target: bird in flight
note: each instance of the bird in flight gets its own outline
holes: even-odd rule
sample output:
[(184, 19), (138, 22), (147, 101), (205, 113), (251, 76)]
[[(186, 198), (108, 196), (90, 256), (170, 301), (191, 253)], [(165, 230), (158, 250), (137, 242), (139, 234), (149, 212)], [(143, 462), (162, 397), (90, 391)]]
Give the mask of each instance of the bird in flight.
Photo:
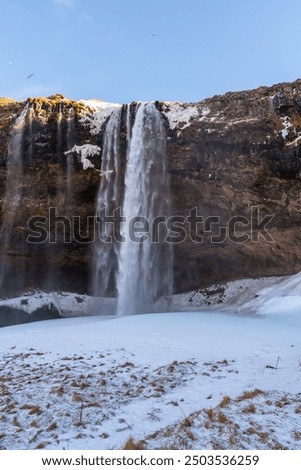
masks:
[(152, 33), (150, 34), (154, 37), (156, 37), (156, 34)]
[(29, 75), (28, 74), (27, 79), (29, 79), (33, 76), (35, 75), (33, 73)]

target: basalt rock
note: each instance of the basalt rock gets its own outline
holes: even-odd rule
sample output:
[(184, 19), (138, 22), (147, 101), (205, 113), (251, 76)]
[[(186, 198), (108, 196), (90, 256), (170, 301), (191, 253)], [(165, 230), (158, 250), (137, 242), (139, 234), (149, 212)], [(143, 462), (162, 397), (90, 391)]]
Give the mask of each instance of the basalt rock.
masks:
[[(175, 225), (182, 227), (174, 246), (174, 292), (181, 292), (205, 287), (211, 284), (241, 278), (291, 274), (301, 270), (301, 79), (293, 83), (277, 85), (244, 92), (231, 93), (207, 99), (198, 103), (177, 103), (155, 102), (165, 122), (167, 141), (167, 159), (171, 182), (172, 204), (172, 215), (179, 217)], [(8, 146), (15, 120), (27, 103), (28, 111), (22, 138), (22, 174), (20, 182), (21, 199), (14, 216), (13, 226), (8, 249), (1, 249), (1, 263), (7, 265), (2, 288), (4, 294), (14, 294), (26, 288), (58, 289), (83, 293), (91, 293), (90, 273), (93, 253), (92, 247), (93, 233), (87, 230), (87, 219), (95, 215), (95, 203), (101, 175), (101, 153), (105, 125), (114, 107), (101, 103), (95, 107), (93, 102), (78, 102), (57, 95), (47, 98), (33, 99), (20, 103), (0, 99), (0, 206), (4, 208), (7, 172)], [(81, 221), (81, 231), (91, 243), (79, 243), (79, 237), (70, 236), (70, 227), (64, 218), (49, 226), (48, 239), (42, 243), (28, 243), (27, 236), (34, 234), (27, 222), (34, 216), (49, 217), (49, 207), (56, 208), (56, 216), (79, 216)]]

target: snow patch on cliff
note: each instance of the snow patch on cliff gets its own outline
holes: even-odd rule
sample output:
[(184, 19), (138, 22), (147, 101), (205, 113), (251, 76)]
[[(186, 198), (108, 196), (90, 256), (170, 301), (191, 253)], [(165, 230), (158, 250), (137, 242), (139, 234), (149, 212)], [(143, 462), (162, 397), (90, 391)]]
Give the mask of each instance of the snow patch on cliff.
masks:
[(286, 146), (298, 146), (296, 145), (300, 144), (301, 140), (301, 134), (299, 131), (298, 135), (299, 133), (298, 137), (291, 142), (286, 143)]
[(64, 153), (66, 154), (64, 155), (72, 154), (70, 153), (75, 153), (80, 156), (81, 161), (84, 170), (91, 168), (94, 168), (94, 166), (90, 160), (89, 161), (88, 157), (96, 156), (100, 154), (101, 149), (99, 146), (90, 144), (85, 144), (81, 146), (75, 145), (68, 151)]
[(285, 140), (289, 133), (289, 129), (293, 127), (288, 116), (284, 116), (286, 117), (281, 117), (281, 119), (283, 122), (283, 130), (282, 128), (281, 133), (283, 140), (284, 138)]
[(110, 103), (95, 99), (90, 100), (80, 100), (81, 104), (82, 103), (93, 111), (93, 115), (86, 115), (81, 118), (81, 123), (90, 127), (90, 131), (92, 135), (97, 135), (100, 131), (103, 124), (106, 120), (113, 112), (117, 108), (123, 106), (116, 103)]
[(177, 102), (172, 103), (165, 103), (162, 113), (166, 116), (169, 122), (170, 129), (174, 129), (177, 128), (181, 131), (190, 125), (192, 119), (198, 117), (199, 115), (198, 109), (194, 106), (183, 103)]
[[(198, 120), (201, 121), (205, 120), (210, 113), (210, 108), (207, 106), (205, 106), (205, 107), (201, 109), (201, 118)], [(215, 119), (210, 119), (213, 120)]]

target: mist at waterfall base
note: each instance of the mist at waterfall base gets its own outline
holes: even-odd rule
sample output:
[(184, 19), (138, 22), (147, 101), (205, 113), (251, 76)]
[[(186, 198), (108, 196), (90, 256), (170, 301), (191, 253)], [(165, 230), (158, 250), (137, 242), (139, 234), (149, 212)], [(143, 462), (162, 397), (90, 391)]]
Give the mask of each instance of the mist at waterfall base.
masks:
[[(166, 139), (163, 119), (153, 103), (134, 103), (130, 105), (118, 106), (109, 118), (102, 133), (102, 144), (101, 177), (95, 205), (95, 216), (99, 215), (104, 207), (108, 213), (119, 207), (127, 221), (134, 217), (142, 217), (150, 221), (159, 216), (169, 217), (170, 213), (169, 177), (166, 167)], [(120, 229), (120, 235), (126, 239), (124, 243), (114, 242), (110, 243), (96, 242), (92, 248), (93, 254), (91, 264), (91, 289), (95, 297), (107, 298), (108, 311), (95, 313), (116, 313), (120, 315), (150, 312), (154, 311), (154, 304), (159, 297), (172, 293), (172, 274), (173, 252), (171, 246), (163, 242), (165, 234), (160, 232), (160, 243), (154, 243), (150, 240), (138, 243), (130, 240), (128, 236), (128, 223)], [(35, 119), (36, 110), (32, 104), (27, 102), (11, 128), (6, 163), (6, 174), (5, 197), (0, 235), (1, 243), (0, 286), (2, 297), (12, 296), (32, 289), (41, 289), (47, 292), (64, 289), (64, 274), (55, 269), (52, 260), (52, 254), (56, 248), (48, 245), (42, 248), (46, 254), (47, 262), (41, 277), (41, 283), (35, 281), (31, 287), (32, 272), (36, 270), (33, 260), (39, 247), (27, 244), (24, 249), (25, 255), (20, 257), (13, 251), (18, 225), (18, 210), (31, 191), (26, 179), (26, 172), (35, 157), (35, 142), (39, 133)], [(74, 186), (75, 156), (71, 151), (77, 142), (74, 111), (72, 107), (65, 109), (59, 103), (54, 110), (56, 128), (54, 134), (56, 153), (53, 157), (55, 162), (62, 164), (65, 172), (65, 182), (64, 195), (59, 201), (58, 212), (72, 218), (74, 210)], [(111, 235), (107, 231), (101, 235)]]

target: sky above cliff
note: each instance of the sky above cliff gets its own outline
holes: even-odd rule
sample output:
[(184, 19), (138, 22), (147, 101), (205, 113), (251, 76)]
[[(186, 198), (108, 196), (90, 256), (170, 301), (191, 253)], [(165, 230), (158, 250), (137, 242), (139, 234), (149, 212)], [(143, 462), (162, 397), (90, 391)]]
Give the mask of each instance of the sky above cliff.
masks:
[(216, 94), (294, 80), (301, 76), (300, 35), (301, 1), (294, 0), (92, 0), (2, 0), (0, 6), (1, 21), (0, 38), (0, 95), (20, 99), (30, 96), (50, 95), (58, 92), (74, 99), (98, 97), (107, 101), (124, 103), (136, 100), (166, 100), (195, 101)]

